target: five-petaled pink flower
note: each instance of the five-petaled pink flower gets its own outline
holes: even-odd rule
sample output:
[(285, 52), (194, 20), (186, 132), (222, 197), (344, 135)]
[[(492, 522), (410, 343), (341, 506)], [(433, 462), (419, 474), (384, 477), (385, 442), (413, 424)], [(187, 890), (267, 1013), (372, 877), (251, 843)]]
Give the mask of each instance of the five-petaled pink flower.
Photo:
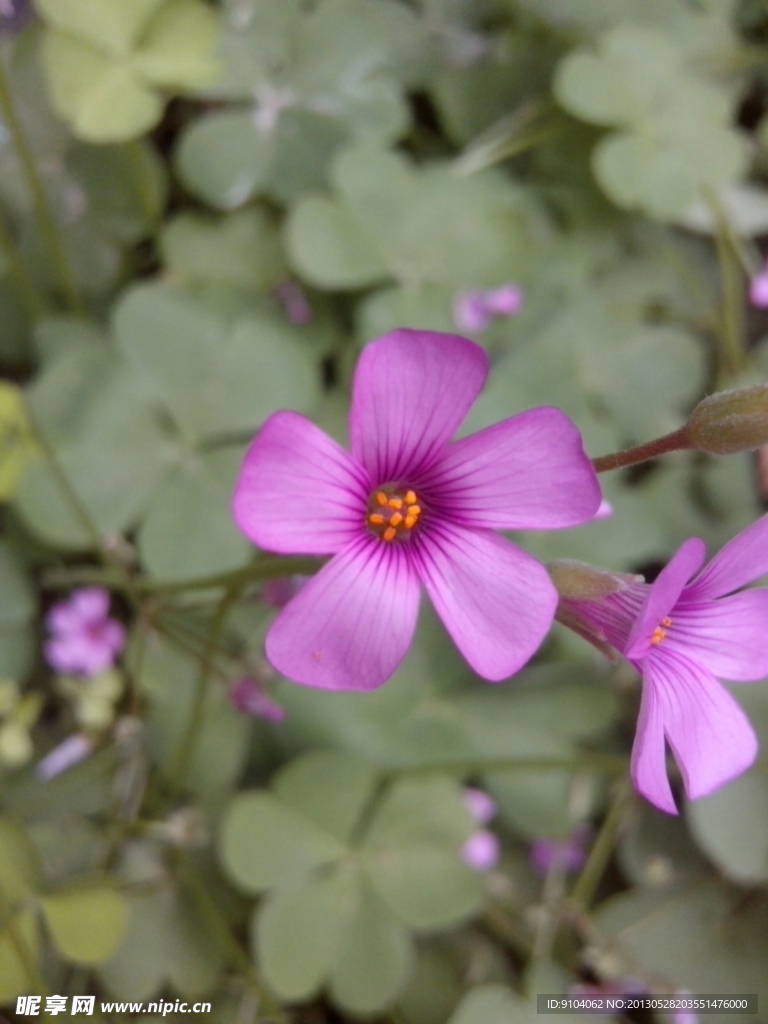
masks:
[(360, 357), (354, 380), (350, 419), (351, 455), (303, 416), (281, 411), (267, 420), (246, 456), (234, 497), (234, 515), (241, 529), (260, 547), (277, 552), (334, 556), (279, 613), (266, 638), (266, 654), (279, 672), (300, 683), (331, 689), (371, 690), (387, 681), (404, 657), (413, 638), (422, 584), (458, 647), (479, 675), (496, 682), (512, 675), (535, 653), (550, 627), (558, 598), (544, 566), (493, 530), (551, 529), (576, 525), (593, 517), (601, 501), (600, 488), (576, 427), (562, 411), (549, 407), (530, 410), (451, 444), (451, 439), (485, 384), (489, 363), (483, 348), (460, 336), (402, 329), (369, 344)]
[(736, 682), (758, 681), (768, 675), (768, 589), (735, 592), (768, 572), (768, 515), (730, 541), (700, 572), (707, 554), (703, 541), (695, 537), (685, 542), (652, 585), (628, 582), (625, 589), (595, 601), (568, 601), (568, 606), (593, 632), (596, 638), (614, 646), (640, 671), (643, 681), (641, 707), (632, 756), (632, 775), (636, 788), (652, 803), (668, 813), (677, 813), (666, 770), (665, 739), (669, 744), (679, 765), (689, 799), (706, 796), (751, 767), (759, 749), (753, 729), (741, 708), (716, 677)]
[(72, 673), (85, 676), (93, 676), (111, 667), (125, 645), (126, 635), (123, 625), (108, 616), (110, 598), (108, 592), (100, 587), (76, 589), (67, 601), (55, 604), (48, 613), (46, 624), (52, 635), (45, 645), (45, 657), (52, 668), (61, 673)]

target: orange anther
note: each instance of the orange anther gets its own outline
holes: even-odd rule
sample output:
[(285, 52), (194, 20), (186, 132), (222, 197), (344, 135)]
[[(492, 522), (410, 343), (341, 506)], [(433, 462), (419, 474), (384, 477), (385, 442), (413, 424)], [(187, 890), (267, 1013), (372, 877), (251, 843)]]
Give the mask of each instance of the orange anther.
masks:
[(654, 632), (651, 638), (651, 642), (654, 646), (660, 644), (667, 634), (665, 630), (657, 627)]
[(396, 512), (390, 517), (390, 522), (391, 526), (398, 527), (403, 521), (404, 517), (400, 512)]
[(411, 505), (415, 503), (417, 499), (415, 492), (413, 490), (409, 490), (406, 494), (404, 499), (407, 505)]
[(378, 491), (376, 497), (377, 501), (379, 505), (384, 506), (388, 505), (388, 500), (387, 495), (382, 491)]
[(418, 516), (422, 510), (418, 504), (410, 504), (407, 510), (409, 516)]
[(672, 619), (668, 617), (666, 617), (662, 619), (662, 625), (666, 627), (668, 627), (672, 625)]
[(402, 507), (403, 503), (402, 499), (398, 498), (390, 498), (387, 503), (389, 507), (395, 509), (399, 509)]
[(408, 515), (405, 519), (404, 525), (408, 529), (412, 529), (415, 525), (417, 521), (417, 516)]
[(393, 541), (396, 535), (396, 529), (390, 525), (384, 532), (383, 537), (384, 541), (390, 542)]
[(384, 523), (384, 516), (378, 513), (374, 513), (369, 516), (369, 522), (375, 525), (379, 525)]

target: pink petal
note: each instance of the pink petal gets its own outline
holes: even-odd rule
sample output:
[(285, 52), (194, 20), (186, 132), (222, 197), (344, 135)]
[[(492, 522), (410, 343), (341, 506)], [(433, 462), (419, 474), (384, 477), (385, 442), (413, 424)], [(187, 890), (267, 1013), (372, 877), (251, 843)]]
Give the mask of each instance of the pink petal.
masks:
[(600, 507), (601, 489), (590, 460), (585, 453), (581, 434), (571, 420), (558, 408), (541, 407), (517, 415), (452, 444), (443, 453), (433, 471), (422, 480), (422, 487), (436, 492), (447, 513), (466, 526), (495, 529), (551, 529), (573, 526), (592, 519)]
[(768, 590), (758, 589), (695, 605), (682, 600), (675, 610), (673, 622), (662, 645), (703, 665), (717, 677), (737, 681), (763, 680), (768, 674)]
[(350, 424), (353, 454), (369, 470), (375, 486), (390, 482), (412, 483), (414, 475), (429, 467), (454, 434), (482, 389), (488, 370), (488, 357), (480, 346), (457, 335), (406, 329), (399, 329), (369, 344), (362, 353), (355, 374)]
[(727, 595), (756, 580), (768, 572), (768, 515), (765, 515), (735, 537), (718, 552), (691, 585), (687, 595), (696, 600), (706, 600)]
[(478, 830), (466, 841), (461, 850), (461, 856), (465, 863), (474, 870), (480, 872), (491, 871), (498, 863), (501, 856), (501, 844), (499, 838), (492, 832), (488, 830)]
[(640, 661), (651, 649), (651, 636), (663, 618), (667, 617), (680, 596), (688, 581), (701, 566), (706, 557), (706, 548), (703, 541), (698, 538), (691, 538), (684, 543), (665, 567), (651, 586), (644, 608), (638, 617), (630, 633), (625, 656), (631, 660)]
[(436, 524), (413, 551), (416, 568), (442, 621), (465, 658), (478, 674), (492, 681), (500, 681), (513, 675), (532, 657), (549, 631), (557, 604), (557, 593), (544, 567), (530, 555), (493, 533), (476, 531), (442, 522)]
[(72, 594), (71, 601), (72, 606), (82, 620), (91, 623), (100, 621), (107, 617), (110, 603), (110, 596), (107, 590), (99, 587), (80, 588)]
[(645, 670), (645, 662), (644, 668), (642, 698), (631, 759), (631, 776), (636, 789), (653, 805), (670, 814), (678, 814), (669, 782), (666, 765), (664, 725), (664, 706), (655, 681)]
[(746, 716), (736, 701), (708, 670), (676, 652), (659, 649), (644, 664), (646, 687), (656, 692), (661, 710), (664, 730), (682, 773), (688, 798), (695, 799), (709, 794), (748, 769), (757, 758), (758, 744), (755, 734)]
[(403, 551), (371, 536), (363, 536), (324, 567), (277, 616), (266, 638), (266, 653), (273, 665), (287, 677), (299, 683), (334, 690), (371, 690), (381, 685), (394, 673), (410, 646), (416, 622), (420, 595), (418, 581)]
[(234, 517), (241, 530), (256, 544), (268, 550), (284, 553), (333, 554), (345, 547), (363, 531), (369, 488), (365, 473), (340, 446), (306, 418), (293, 412), (277, 412), (267, 420), (246, 454), (233, 499)]

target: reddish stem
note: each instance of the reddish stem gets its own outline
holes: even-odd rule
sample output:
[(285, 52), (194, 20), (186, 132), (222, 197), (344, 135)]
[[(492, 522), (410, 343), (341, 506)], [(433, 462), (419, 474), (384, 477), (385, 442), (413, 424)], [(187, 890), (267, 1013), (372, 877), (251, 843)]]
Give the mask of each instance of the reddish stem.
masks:
[(599, 473), (615, 469), (624, 468), (639, 464), (674, 451), (690, 449), (691, 446), (686, 435), (685, 426), (676, 431), (646, 443), (625, 450), (600, 457), (592, 460), (595, 471)]

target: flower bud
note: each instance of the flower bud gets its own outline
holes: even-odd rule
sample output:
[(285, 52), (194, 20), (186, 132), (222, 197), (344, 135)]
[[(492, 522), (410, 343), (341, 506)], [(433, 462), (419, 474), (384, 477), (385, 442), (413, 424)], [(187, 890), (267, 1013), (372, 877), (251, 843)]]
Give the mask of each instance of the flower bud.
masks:
[(684, 428), (685, 435), (691, 448), (715, 455), (724, 455), (753, 450), (768, 442), (768, 384), (717, 393), (706, 398), (697, 405)]

